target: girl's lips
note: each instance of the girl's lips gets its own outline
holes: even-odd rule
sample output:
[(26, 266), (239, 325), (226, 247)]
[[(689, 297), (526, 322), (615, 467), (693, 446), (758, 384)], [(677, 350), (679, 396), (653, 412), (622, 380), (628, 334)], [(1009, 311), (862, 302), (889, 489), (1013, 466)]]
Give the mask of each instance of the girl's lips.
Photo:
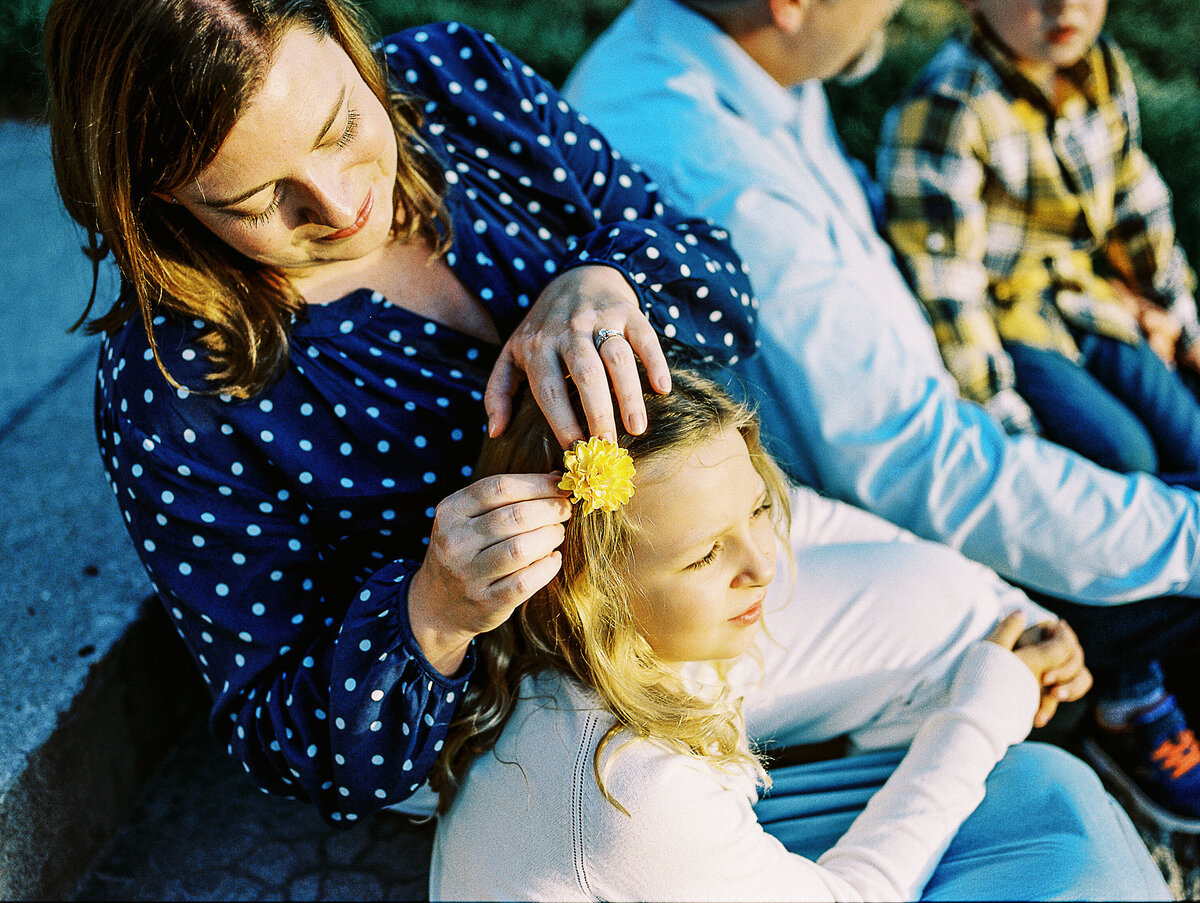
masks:
[(761, 618), (763, 609), (763, 602), (760, 600), (742, 613), (731, 618), (729, 620), (734, 623), (747, 626), (755, 623)]
[(355, 222), (350, 226), (322, 237), (320, 241), (335, 241), (351, 237), (359, 232), (368, 222), (373, 206), (373, 189), (368, 194), (359, 212)]

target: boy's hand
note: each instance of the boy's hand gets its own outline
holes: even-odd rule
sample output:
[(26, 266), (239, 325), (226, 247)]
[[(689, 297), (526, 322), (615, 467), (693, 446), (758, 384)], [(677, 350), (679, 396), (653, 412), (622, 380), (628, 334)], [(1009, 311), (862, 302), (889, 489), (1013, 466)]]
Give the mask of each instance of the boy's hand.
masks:
[(1175, 316), (1164, 310), (1151, 306), (1145, 306), (1140, 313), (1139, 322), (1146, 335), (1147, 341), (1153, 351), (1170, 367), (1175, 367), (1176, 349), (1182, 330), (1181, 325)]
[(1023, 612), (1013, 612), (999, 622), (985, 639), (1012, 650), (1030, 669), (1041, 687), (1041, 701), (1034, 720), (1034, 727), (1042, 727), (1049, 722), (1060, 702), (1077, 700), (1083, 696), (1092, 685), (1092, 677), (1084, 663), (1083, 651), (1073, 630), (1063, 621), (1047, 621), (1024, 630), (1025, 616)]
[(1182, 324), (1173, 314), (1134, 291), (1120, 279), (1108, 279), (1108, 284), (1113, 289), (1117, 301), (1136, 318), (1151, 348), (1160, 359), (1173, 369), (1176, 361), (1177, 346), (1182, 332)]

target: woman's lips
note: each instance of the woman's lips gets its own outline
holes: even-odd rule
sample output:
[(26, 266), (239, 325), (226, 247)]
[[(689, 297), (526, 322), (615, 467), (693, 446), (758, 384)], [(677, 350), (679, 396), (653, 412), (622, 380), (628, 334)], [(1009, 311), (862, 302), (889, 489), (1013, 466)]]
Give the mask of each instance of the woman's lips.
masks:
[(359, 232), (366, 225), (373, 208), (373, 189), (368, 195), (363, 204), (354, 223), (350, 226), (322, 237), (321, 241), (336, 241), (351, 237)]
[(759, 600), (744, 612), (729, 619), (733, 623), (747, 626), (755, 623), (761, 618), (763, 610), (763, 601)]

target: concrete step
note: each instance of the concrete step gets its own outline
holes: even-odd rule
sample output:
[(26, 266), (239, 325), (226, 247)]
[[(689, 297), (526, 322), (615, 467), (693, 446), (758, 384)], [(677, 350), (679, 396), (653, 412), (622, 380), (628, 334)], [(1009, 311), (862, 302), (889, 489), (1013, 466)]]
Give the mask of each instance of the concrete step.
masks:
[[(131, 545), (102, 472), (93, 434), (91, 397), (98, 341), (66, 333), (85, 305), (91, 270), (79, 250), (80, 238), (57, 201), (44, 128), (0, 120), (0, 215), (19, 252), (0, 255), (0, 474), (0, 736), (0, 899), (60, 898), (71, 893), (125, 817), (146, 776), (177, 735), (180, 713), (196, 708), (195, 677), (164, 615), (143, 604), (152, 589)], [(114, 282), (106, 272), (101, 297), (111, 298)]]

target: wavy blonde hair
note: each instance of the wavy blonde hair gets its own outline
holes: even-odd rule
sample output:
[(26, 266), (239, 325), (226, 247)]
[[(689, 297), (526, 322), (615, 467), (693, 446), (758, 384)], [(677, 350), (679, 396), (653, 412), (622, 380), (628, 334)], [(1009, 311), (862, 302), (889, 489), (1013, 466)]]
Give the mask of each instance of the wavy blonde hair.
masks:
[[(371, 48), (365, 24), (345, 0), (52, 0), (46, 17), (44, 48), (50, 91), (49, 116), (51, 148), (59, 191), (68, 214), (84, 228), (93, 269), (92, 293), (74, 329), (88, 322), (87, 332), (115, 332), (134, 316), (141, 319), (159, 367), (175, 386), (159, 355), (152, 318), (166, 309), (207, 324), (201, 340), (212, 366), (209, 389), (240, 397), (252, 396), (278, 378), (287, 363), (291, 325), (305, 310), (304, 300), (279, 271), (246, 258), (216, 238), (186, 210), (159, 197), (195, 180), (211, 161), (260, 86), (285, 31), (296, 26), (330, 38), (341, 46), (378, 100), (389, 112), (397, 135), (396, 232), (400, 240), (421, 236), (440, 252), (448, 245), (450, 225), (442, 205), (443, 172), (417, 134), (419, 111), (414, 99), (390, 93), (380, 56)], [(99, 263), (111, 254), (123, 278), (119, 296), (108, 312), (87, 322), (95, 301)]]
[[(605, 753), (618, 737), (653, 739), (683, 754), (727, 769), (748, 768), (765, 781), (765, 771), (743, 736), (740, 703), (725, 689), (716, 699), (690, 692), (676, 673), (663, 663), (637, 628), (631, 603), (632, 540), (638, 528), (624, 509), (573, 516), (567, 521), (560, 574), (522, 606), (507, 623), (475, 641), (479, 665), (450, 730), (430, 781), (440, 795), (439, 811), (447, 810), (472, 760), (493, 747), (516, 704), (523, 677), (547, 670), (562, 673), (596, 692), (616, 720), (598, 744), (593, 763), (594, 777), (608, 801), (623, 809), (604, 787)], [(766, 484), (777, 530), (785, 536), (790, 520), (786, 479), (761, 445), (757, 417), (749, 407), (734, 400), (720, 385), (692, 370), (674, 369), (670, 394), (644, 393), (649, 427), (640, 437), (621, 432), (618, 441), (638, 464), (665, 455), (682, 455), (727, 429), (736, 429), (745, 440), (755, 468)], [(549, 472), (562, 467), (562, 453), (539, 408), (527, 394), (502, 438), (485, 442), (476, 474)]]

